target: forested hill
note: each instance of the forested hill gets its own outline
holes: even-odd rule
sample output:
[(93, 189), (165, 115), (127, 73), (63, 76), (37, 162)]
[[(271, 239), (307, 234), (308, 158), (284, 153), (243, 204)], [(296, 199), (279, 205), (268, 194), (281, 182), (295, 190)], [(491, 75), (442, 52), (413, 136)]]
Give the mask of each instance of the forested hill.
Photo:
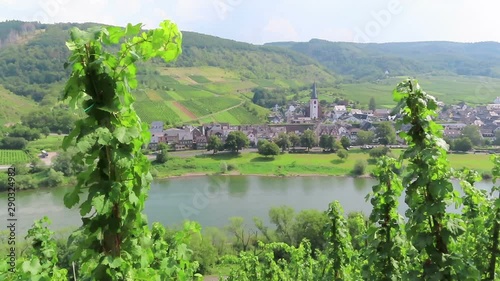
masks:
[(500, 43), (492, 42), (470, 43), (440, 42), (415, 42), (403, 43), (365, 44), (341, 42), (333, 42), (316, 39), (306, 42), (279, 42), (265, 44), (269, 46), (277, 46), (305, 54), (317, 60), (336, 73), (357, 80), (372, 80), (385, 77), (388, 70), (390, 76), (425, 74), (480, 76), (500, 77)]
[[(234, 124), (264, 123), (267, 119), (268, 110), (251, 103), (252, 89), (259, 87), (276, 88), (291, 92), (300, 89), (308, 89), (314, 80), (328, 86), (336, 82), (336, 78), (329, 70), (314, 59), (295, 51), (277, 47), (253, 45), (192, 32), (183, 32), (183, 53), (176, 61), (168, 65), (158, 60), (140, 64), (138, 70), (139, 88), (135, 91), (136, 101), (135, 106), (140, 116), (147, 122), (159, 120), (171, 125), (217, 122), (226, 122)], [(37, 110), (50, 109), (56, 104), (70, 73), (63, 67), (69, 55), (65, 42), (69, 39), (69, 32), (72, 27), (87, 29), (99, 24), (94, 23), (76, 24), (67, 23), (55, 24), (43, 24), (31, 22), (9, 21), (0, 23), (0, 99), (13, 101), (17, 97), (27, 106), (5, 105), (0, 103), (0, 125), (19, 122), (21, 116)]]
[[(74, 26), (84, 29), (96, 25), (92, 23), (82, 24), (50, 24), (28, 23), (17, 21), (0, 22), (0, 83), (6, 88), (16, 94), (30, 97), (37, 101), (41, 101), (45, 95), (54, 90), (53, 83), (62, 82), (67, 78), (68, 73), (63, 69), (63, 65), (69, 53), (64, 43), (69, 38), (69, 29)], [(191, 32), (183, 32), (183, 54), (172, 66), (184, 67), (188, 66), (193, 67), (211, 66), (233, 71), (241, 75), (241, 79), (299, 79), (305, 82), (309, 83), (315, 79), (319, 81), (333, 81), (333, 77), (326, 68), (311, 58), (293, 51), (275, 47), (258, 46)], [(151, 69), (151, 64), (142, 69)]]

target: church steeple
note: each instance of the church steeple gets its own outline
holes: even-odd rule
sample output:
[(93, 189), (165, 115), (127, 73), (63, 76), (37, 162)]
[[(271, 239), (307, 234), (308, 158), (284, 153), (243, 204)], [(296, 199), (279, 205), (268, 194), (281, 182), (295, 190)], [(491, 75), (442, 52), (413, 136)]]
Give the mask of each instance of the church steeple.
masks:
[(316, 88), (316, 82), (314, 82), (312, 89), (311, 97), (310, 102), (310, 113), (309, 117), (312, 119), (317, 119), (319, 116), (319, 109), (318, 96)]
[(316, 82), (313, 83), (313, 84), (311, 96), (311, 99), (318, 99), (318, 97), (316, 89)]

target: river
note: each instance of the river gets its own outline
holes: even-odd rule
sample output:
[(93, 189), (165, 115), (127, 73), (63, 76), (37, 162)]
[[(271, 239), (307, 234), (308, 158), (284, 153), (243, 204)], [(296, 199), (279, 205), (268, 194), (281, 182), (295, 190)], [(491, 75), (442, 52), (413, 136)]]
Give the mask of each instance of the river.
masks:
[[(371, 204), (365, 201), (365, 197), (371, 190), (376, 181), (370, 178), (332, 177), (273, 177), (251, 176), (201, 176), (156, 180), (152, 183), (145, 209), (149, 223), (157, 221), (167, 225), (174, 225), (179, 224), (186, 219), (198, 221), (203, 226), (225, 226), (231, 216), (240, 216), (244, 218), (248, 225), (252, 225), (252, 218), (256, 216), (262, 218), (266, 223), (269, 209), (274, 206), (287, 205), (292, 207), (297, 211), (308, 209), (326, 210), (330, 202), (337, 200), (341, 203), (346, 213), (354, 211), (361, 211), (368, 215), (371, 211)], [(35, 220), (47, 215), (52, 221), (52, 229), (57, 230), (70, 227), (78, 227), (81, 223), (78, 209), (66, 209), (63, 203), (63, 198), (68, 189), (64, 188), (47, 189), (17, 192), (16, 201), (16, 212), (18, 237), (24, 236), (27, 230)], [(0, 221), (7, 223), (7, 203), (6, 194), (0, 194)], [(477, 187), (490, 190), (492, 182), (478, 182)], [(400, 214), (405, 211), (406, 207), (402, 197), (400, 203)]]

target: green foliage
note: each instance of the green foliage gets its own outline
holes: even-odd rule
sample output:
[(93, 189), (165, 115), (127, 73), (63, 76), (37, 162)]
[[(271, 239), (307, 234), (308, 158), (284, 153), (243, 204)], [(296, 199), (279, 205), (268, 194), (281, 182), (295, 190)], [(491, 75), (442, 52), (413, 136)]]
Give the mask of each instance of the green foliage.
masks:
[(62, 184), (64, 180), (64, 175), (62, 172), (56, 171), (52, 168), (48, 170), (47, 176), (42, 182), (43, 185), (50, 187), (54, 187), (58, 186)]
[(349, 155), (347, 150), (343, 149), (339, 149), (337, 152), (337, 155), (339, 158), (344, 160), (348, 158)]
[(30, 160), (28, 156), (24, 151), (20, 150), (6, 150), (0, 149), (0, 165), (10, 165), (14, 163), (26, 163)]
[(277, 89), (273, 91), (267, 90), (269, 89), (258, 87), (260, 88), (256, 88), (252, 89), (253, 95), (254, 93), (252, 100), (255, 104), (268, 108), (272, 108), (276, 105), (277, 105), (281, 106), (286, 105), (286, 97), (287, 93), (283, 90), (281, 89)]
[(403, 185), (406, 189), (405, 201), (409, 208), (407, 212), (408, 221), (406, 225), (407, 235), (419, 255), (420, 266), (411, 272), (411, 275), (426, 280), (453, 280), (478, 279), (478, 273), (477, 268), (466, 263), (465, 257), (457, 248), (457, 240), (464, 232), (464, 220), (445, 211), (451, 203), (459, 203), (459, 199), (453, 189), (451, 179), (452, 175), (447, 157), (447, 147), (442, 137), (442, 127), (431, 120), (437, 108), (436, 100), (421, 89), (416, 81), (408, 80), (399, 84), (393, 94), (395, 100), (399, 102), (398, 107), (402, 116), (402, 123), (411, 125), (411, 129), (406, 133), (400, 133), (410, 147), (401, 155), (401, 159), (406, 159), (409, 163), (407, 173), (403, 180)]
[(380, 158), (380, 157), (388, 155), (391, 151), (391, 150), (389, 147), (385, 146), (379, 147), (381, 146), (377, 147), (376, 147), (370, 150), (369, 153), (370, 157), (375, 158)]
[(452, 144), (453, 150), (464, 152), (472, 150), (473, 146), (473, 143), (469, 137), (461, 137), (455, 140), (454, 140)]
[(351, 145), (351, 142), (349, 138), (345, 136), (342, 136), (340, 140), (340, 142), (342, 146), (344, 149), (348, 149)]
[(366, 145), (373, 144), (373, 140), (375, 139), (375, 135), (374, 132), (370, 131), (368, 131), (360, 130), (357, 135), (356, 145)]
[(462, 131), (462, 136), (469, 138), (474, 146), (478, 146), (482, 144), (483, 142), (484, 141), (479, 127), (475, 125), (468, 125), (464, 127)]
[(366, 160), (357, 160), (354, 166), (352, 171), (353, 175), (358, 176), (364, 175), (366, 172), (366, 171), (368, 164)]
[(394, 127), (394, 126), (391, 122), (387, 121), (380, 123), (377, 127), (375, 133), (376, 137), (379, 139), (379, 143), (386, 145), (392, 144), (396, 143), (396, 133)]
[(272, 141), (280, 147), (282, 152), (283, 152), (288, 149), (291, 145), (291, 143), (289, 135), (283, 132), (282, 132), (278, 134), (278, 136)]
[(279, 155), (280, 151), (280, 149), (278, 145), (276, 143), (268, 141), (269, 140), (262, 140), (257, 143), (258, 153), (264, 156), (274, 156)]
[(10, 137), (17, 137), (26, 139), (27, 141), (31, 141), (39, 139), (41, 137), (41, 133), (39, 129), (31, 129), (28, 127), (21, 125), (17, 124), (9, 129), (9, 133), (8, 131)]
[(229, 150), (233, 152), (239, 152), (240, 150), (249, 146), (249, 140), (247, 136), (241, 131), (233, 131), (229, 133), (227, 137), (224, 145), (225, 149)]
[(369, 103), (368, 108), (370, 109), (368, 110), (375, 111), (376, 107), (376, 103), (374, 97), (371, 97)]
[(303, 133), (300, 137), (300, 142), (303, 147), (307, 147), (308, 151), (317, 144), (316, 136), (312, 130), (308, 129), (303, 132)]
[[(66, 44), (72, 53), (66, 66), (71, 66), (72, 73), (65, 87), (65, 97), (73, 107), (82, 106), (87, 117), (76, 122), (75, 127), (62, 143), (65, 150), (74, 142), (77, 153), (73, 156), (72, 163), (86, 166), (85, 170), (77, 175), (77, 186), (63, 198), (69, 209), (80, 202), (79, 194), (83, 188), (88, 189), (89, 196), (80, 205), (80, 214), (84, 216), (83, 225), (78, 231), (85, 239), (80, 242), (72, 258), (80, 262), (82, 277), (94, 280), (166, 280), (174, 278), (178, 280), (193, 280), (197, 265), (189, 262), (190, 253), (184, 241), (184, 234), (180, 233), (174, 244), (169, 247), (163, 239), (164, 229), (156, 224), (150, 231), (142, 211), (152, 177), (149, 171), (149, 162), (140, 149), (150, 138), (146, 125), (142, 123), (133, 108), (134, 98), (130, 91), (137, 87), (135, 63), (160, 56), (166, 62), (174, 60), (180, 53), (182, 37), (176, 26), (169, 21), (163, 21), (158, 29), (141, 32), (141, 25), (129, 25), (125, 28), (105, 27), (84, 31), (74, 27), (71, 31), (71, 40)], [(199, 231), (199, 226), (187, 224), (185, 231)], [(113, 46), (120, 43), (117, 54), (108, 52)], [(95, 212), (87, 217), (92, 208)]]
[(288, 133), (288, 134), (292, 148), (296, 148), (295, 147), (300, 145), (301, 141), (301, 139), (298, 135), (293, 132), (292, 132)]
[(21, 137), (12, 137), (8, 136), (10, 137), (4, 137), (4, 138), (0, 140), (0, 149), (6, 149), (21, 150), (25, 148), (28, 142), (27, 141), (27, 140)]
[(271, 43), (272, 46), (280, 46), (304, 54), (317, 60), (334, 72), (355, 80), (370, 81), (387, 78), (386, 71), (390, 71), (389, 76), (411, 76), (423, 73), (446, 74), (499, 77), (496, 67), (496, 63), (500, 58), (498, 54), (498, 46), (490, 42), (486, 42), (464, 45), (452, 42), (424, 42), (373, 44), (361, 44), (342, 42), (333, 42), (317, 39), (313, 39), (308, 42), (278, 43)]
[(403, 272), (408, 268), (408, 245), (403, 227), (404, 221), (397, 211), (398, 203), (403, 190), (401, 179), (393, 172), (400, 165), (396, 159), (382, 156), (374, 173), (380, 183), (373, 186), (370, 203), (374, 206), (369, 218), (371, 223), (367, 233), (367, 245), (366, 254), (368, 261), (363, 268), (363, 273), (364, 279), (371, 280), (405, 280)]
[(215, 135), (211, 135), (208, 139), (207, 144), (207, 151), (213, 150), (213, 152), (214, 154), (224, 149), (224, 145), (220, 138)]
[(58, 106), (53, 108), (43, 108), (25, 115), (21, 116), (22, 124), (34, 130), (47, 130), (47, 129), (51, 132), (55, 133), (59, 131), (63, 133), (68, 133), (74, 127), (74, 123), (77, 119), (76, 114), (72, 113), (66, 106)]
[(159, 150), (158, 154), (156, 156), (156, 162), (162, 164), (166, 163), (168, 159), (168, 148), (167, 144), (163, 143), (160, 143), (158, 146), (158, 150)]

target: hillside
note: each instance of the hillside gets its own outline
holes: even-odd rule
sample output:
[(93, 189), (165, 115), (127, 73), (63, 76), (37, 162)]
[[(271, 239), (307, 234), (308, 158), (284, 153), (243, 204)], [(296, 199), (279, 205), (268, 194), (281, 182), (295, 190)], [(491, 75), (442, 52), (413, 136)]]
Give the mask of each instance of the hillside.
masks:
[(500, 43), (492, 42), (470, 43), (440, 42), (424, 42), (371, 44), (365, 44), (341, 42), (331, 42), (323, 40), (314, 39), (307, 42), (282, 42), (265, 44), (268, 46), (280, 47), (302, 53), (315, 59), (336, 73), (345, 76), (348, 81), (372, 81), (386, 77), (386, 70), (389, 76), (430, 75), (451, 75), (474, 76), (500, 77)]
[[(191, 32), (183, 32), (183, 53), (177, 61), (170, 65), (155, 61), (143, 65), (139, 70), (140, 85), (136, 92), (137, 99), (136, 108), (144, 121), (161, 120), (171, 124), (212, 122), (251, 123), (260, 123), (265, 121), (268, 110), (249, 103), (249, 92), (254, 87), (283, 88), (309, 87), (314, 80), (327, 84), (333, 84), (336, 78), (323, 66), (314, 60), (297, 52), (276, 47), (258, 46)], [(49, 105), (55, 104), (69, 74), (63, 65), (69, 53), (65, 45), (70, 27), (76, 26), (83, 29), (97, 25), (92, 23), (80, 24), (43, 24), (12, 21), (0, 23), (0, 85), (14, 94), (28, 98), (40, 104)], [(16, 121), (18, 119), (6, 117), (3, 123)], [(28, 107), (22, 112), (29, 112)]]

